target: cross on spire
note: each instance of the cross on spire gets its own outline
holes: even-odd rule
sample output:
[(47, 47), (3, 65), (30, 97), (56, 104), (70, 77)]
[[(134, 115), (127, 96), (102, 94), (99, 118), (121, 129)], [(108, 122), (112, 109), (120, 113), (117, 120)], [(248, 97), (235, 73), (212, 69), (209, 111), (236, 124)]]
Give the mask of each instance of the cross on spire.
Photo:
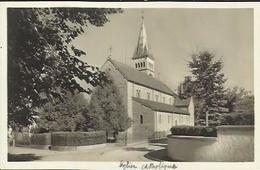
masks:
[(109, 49), (109, 56), (107, 57), (111, 58), (112, 54), (112, 46), (110, 46)]
[(144, 11), (142, 9), (141, 14), (142, 22), (144, 19)]

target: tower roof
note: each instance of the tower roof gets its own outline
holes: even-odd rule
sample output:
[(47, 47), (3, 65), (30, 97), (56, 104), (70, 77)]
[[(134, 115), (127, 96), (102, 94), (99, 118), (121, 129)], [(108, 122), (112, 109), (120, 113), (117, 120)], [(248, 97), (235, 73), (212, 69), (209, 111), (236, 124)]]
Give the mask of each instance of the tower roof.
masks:
[(137, 46), (134, 54), (132, 58), (133, 59), (144, 58), (148, 57), (149, 58), (154, 59), (151, 53), (150, 52), (149, 44), (148, 44), (146, 31), (145, 28), (144, 21), (142, 21), (142, 23), (139, 35)]

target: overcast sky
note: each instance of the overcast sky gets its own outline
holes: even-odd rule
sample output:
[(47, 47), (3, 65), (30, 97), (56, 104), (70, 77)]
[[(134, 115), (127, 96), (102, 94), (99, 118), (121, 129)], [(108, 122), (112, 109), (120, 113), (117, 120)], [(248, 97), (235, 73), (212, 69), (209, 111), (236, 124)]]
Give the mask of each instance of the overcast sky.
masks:
[(243, 87), (248, 90), (253, 91), (253, 10), (249, 9), (124, 9), (123, 13), (109, 16), (110, 22), (103, 27), (88, 27), (87, 32), (76, 39), (73, 43), (75, 46), (87, 52), (87, 57), (83, 59), (90, 64), (100, 67), (105, 61), (109, 54), (109, 48), (112, 47), (112, 58), (127, 64), (133, 66), (131, 59), (137, 44), (138, 35), (140, 30), (142, 10), (144, 11), (144, 18), (148, 39), (151, 49), (156, 61), (155, 66), (156, 77), (158, 78), (175, 91), (179, 83), (183, 80), (185, 76), (190, 74), (187, 64), (190, 59), (191, 54), (203, 50), (208, 50), (216, 56), (216, 59), (222, 58), (224, 65), (223, 71), (227, 79), (226, 87), (231, 87), (236, 86)]

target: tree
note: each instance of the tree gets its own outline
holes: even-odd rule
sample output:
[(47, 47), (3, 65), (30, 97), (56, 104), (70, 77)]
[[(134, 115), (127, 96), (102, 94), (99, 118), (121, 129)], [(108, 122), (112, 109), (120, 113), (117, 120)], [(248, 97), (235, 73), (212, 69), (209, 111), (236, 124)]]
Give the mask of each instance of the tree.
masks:
[(217, 125), (219, 120), (217, 112), (218, 112), (220, 107), (223, 107), (224, 92), (225, 92), (224, 88), (224, 84), (225, 80), (224, 75), (221, 71), (223, 64), (222, 60), (214, 61), (214, 55), (213, 55), (207, 51), (202, 51), (197, 54), (192, 54), (192, 60), (188, 64), (189, 67), (192, 74), (193, 84), (193, 90), (192, 94), (199, 100), (198, 111), (198, 115), (201, 124), (212, 125)]
[(178, 87), (178, 95), (180, 99), (186, 99), (192, 96), (193, 96), (195, 88), (194, 90), (193, 86), (194, 84), (192, 80), (191, 76), (185, 76), (184, 81), (180, 83), (180, 85)]
[(63, 102), (58, 102), (60, 103), (54, 105), (50, 103), (46, 103), (38, 118), (36, 120), (36, 126), (40, 131), (41, 132), (46, 132), (65, 131), (80, 131), (84, 130), (85, 126), (86, 119), (85, 118), (85, 113), (88, 108), (88, 104), (86, 100), (82, 94), (79, 94), (73, 95), (69, 93), (66, 96), (66, 100)]
[(103, 26), (108, 20), (107, 15), (122, 11), (118, 9), (98, 8), (30, 8), (9, 8), (8, 11), (8, 125), (13, 128), (21, 126), (26, 126), (32, 123), (37, 112), (35, 110), (48, 102), (54, 102), (57, 97), (62, 101), (65, 94), (69, 91), (73, 93), (76, 91), (90, 93), (92, 90), (82, 88), (76, 79), (82, 80), (95, 87), (105, 79), (104, 74), (96, 67), (89, 65), (79, 58), (87, 53), (71, 45), (71, 41), (83, 33), (86, 28), (90, 25), (99, 26)]
[(89, 109), (91, 114), (94, 115), (96, 122), (97, 123), (96, 128), (105, 130), (108, 132), (117, 132), (124, 131), (130, 127), (130, 121), (131, 121), (127, 114), (126, 108), (122, 100), (122, 98), (118, 89), (114, 83), (111, 77), (108, 73), (107, 75), (109, 81), (102, 87), (97, 87), (91, 97)]
[(225, 105), (229, 110), (229, 112), (236, 112), (245, 113), (254, 114), (254, 95), (253, 95), (248, 91), (243, 88), (235, 87), (231, 88), (228, 88), (225, 93), (226, 104)]

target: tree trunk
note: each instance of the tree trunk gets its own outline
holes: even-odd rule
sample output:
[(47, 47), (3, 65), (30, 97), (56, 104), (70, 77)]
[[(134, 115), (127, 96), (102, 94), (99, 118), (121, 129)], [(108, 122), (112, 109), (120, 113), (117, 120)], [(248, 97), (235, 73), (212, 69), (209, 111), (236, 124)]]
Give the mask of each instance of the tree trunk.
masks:
[(209, 114), (208, 116), (208, 111), (206, 111), (206, 126), (209, 126), (209, 122), (208, 118)]

